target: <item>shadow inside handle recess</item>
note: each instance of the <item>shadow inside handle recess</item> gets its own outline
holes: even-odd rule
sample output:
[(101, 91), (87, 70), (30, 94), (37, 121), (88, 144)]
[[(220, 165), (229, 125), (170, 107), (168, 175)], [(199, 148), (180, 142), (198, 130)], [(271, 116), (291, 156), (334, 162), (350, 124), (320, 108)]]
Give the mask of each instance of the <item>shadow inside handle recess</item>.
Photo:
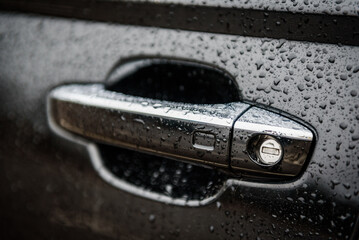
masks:
[[(175, 59), (149, 58), (135, 58), (122, 61), (109, 74), (106, 81), (106, 89), (130, 95), (154, 99), (195, 104), (208, 104), (236, 102), (241, 100), (240, 92), (234, 79), (224, 71), (205, 64)], [(222, 187), (229, 176), (215, 169), (206, 168), (187, 163), (172, 160), (160, 157), (102, 144), (98, 144), (102, 159), (108, 170), (120, 179), (128, 183), (146, 190), (174, 198), (180, 198), (188, 200), (202, 200), (216, 194)]]

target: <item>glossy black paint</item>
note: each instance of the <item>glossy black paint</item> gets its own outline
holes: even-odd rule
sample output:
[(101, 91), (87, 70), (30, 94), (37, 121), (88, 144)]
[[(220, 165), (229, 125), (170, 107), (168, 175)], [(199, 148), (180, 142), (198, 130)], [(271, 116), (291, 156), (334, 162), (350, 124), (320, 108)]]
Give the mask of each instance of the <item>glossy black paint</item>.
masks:
[[(357, 218), (359, 201), (358, 192), (358, 129), (359, 49), (355, 47), (276, 40), (141, 27), (134, 27), (33, 16), (2, 13), (0, 23), (0, 71), (2, 104), (0, 109), (1, 131), (2, 136), (0, 150), (1, 170), (1, 223), (3, 238), (35, 238), (76, 239), (80, 236), (89, 239), (116, 239), (194, 238), (203, 239), (303, 238), (341, 239), (350, 238)], [(145, 54), (170, 56), (208, 62), (224, 69), (234, 76), (245, 100), (252, 101), (279, 109), (301, 118), (312, 125), (318, 132), (318, 142), (305, 173), (297, 180), (280, 184), (270, 184), (241, 181), (228, 188), (218, 201), (199, 208), (190, 208), (167, 205), (140, 198), (113, 188), (102, 181), (93, 170), (83, 149), (63, 141), (50, 133), (46, 124), (45, 101), (47, 92), (56, 85), (76, 81), (88, 82), (102, 80), (119, 58)]]
[[(17, 11), (88, 20), (101, 21), (132, 25), (149, 26), (227, 34), (236, 34), (244, 36), (264, 37), (282, 39), (328, 43), (337, 43), (359, 46), (359, 19), (357, 15), (345, 15), (346, 10), (341, 11), (340, 1), (336, 1), (338, 10), (333, 13), (324, 8), (322, 13), (312, 13), (318, 6), (314, 3), (309, 6), (310, 11), (300, 13), (300, 6), (298, 12), (268, 10), (264, 8), (260, 10), (252, 9), (250, 1), (247, 9), (232, 7), (221, 7), (209, 6), (198, 1), (193, 1), (194, 5), (175, 4), (146, 1), (141, 2), (111, 1), (99, 0), (101, 1), (79, 0), (72, 1), (64, 0), (49, 1), (45, 0), (26, 1), (22, 0), (0, 0), (0, 9), (11, 11)], [(290, 3), (286, 3), (282, 8), (290, 8)], [(310, 5), (304, 1), (301, 5)]]

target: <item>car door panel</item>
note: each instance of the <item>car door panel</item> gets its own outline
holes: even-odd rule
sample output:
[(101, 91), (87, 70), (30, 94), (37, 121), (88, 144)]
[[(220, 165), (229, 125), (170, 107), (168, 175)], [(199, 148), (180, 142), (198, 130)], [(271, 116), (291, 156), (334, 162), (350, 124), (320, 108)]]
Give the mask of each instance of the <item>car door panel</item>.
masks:
[[(1, 108), (1, 204), (2, 233), (5, 238), (43, 238), (134, 239), (176, 238), (183, 239), (282, 238), (350, 238), (356, 222), (358, 211), (358, 129), (359, 49), (356, 40), (347, 40), (348, 45), (333, 44), (333, 38), (327, 43), (308, 42), (309, 38), (290, 40), (266, 38), (262, 35), (242, 36), (236, 32), (217, 33), (192, 31), (160, 28), (87, 21), (17, 13), (2, 12), (0, 18), (0, 38)], [(139, 197), (105, 183), (92, 168), (87, 150), (82, 146), (71, 143), (53, 134), (47, 125), (46, 110), (46, 98), (49, 91), (59, 85), (76, 82), (83, 83), (103, 82), (110, 69), (121, 59), (134, 56), (163, 56), (205, 62), (226, 70), (234, 77), (245, 101), (258, 106), (270, 107), (300, 118), (315, 129), (316, 145), (305, 171), (297, 179), (282, 182), (250, 181), (230, 178), (223, 186), (223, 192), (210, 202), (198, 207), (177, 206)]]

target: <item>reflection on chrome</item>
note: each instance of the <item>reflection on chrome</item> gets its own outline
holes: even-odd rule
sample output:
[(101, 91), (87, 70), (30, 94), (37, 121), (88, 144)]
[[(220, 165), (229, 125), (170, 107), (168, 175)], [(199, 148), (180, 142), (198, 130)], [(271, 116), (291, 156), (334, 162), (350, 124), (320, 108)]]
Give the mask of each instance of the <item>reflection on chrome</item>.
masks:
[[(279, 179), (298, 176), (300, 173), (309, 153), (313, 139), (313, 134), (308, 128), (286, 117), (250, 105), (246, 103), (208, 104), (196, 104), (178, 103), (130, 96), (120, 93), (106, 90), (102, 84), (94, 84), (82, 85), (74, 84), (56, 88), (48, 95), (47, 110), (49, 124), (52, 130), (63, 137), (86, 146), (89, 152), (93, 166), (103, 179), (114, 186), (137, 195), (177, 205), (197, 206), (211, 202), (227, 188), (229, 183), (234, 184), (235, 180), (229, 181), (216, 195), (201, 201), (181, 199), (173, 199), (167, 196), (145, 190), (119, 179), (108, 170), (104, 165), (97, 148), (96, 142), (104, 143), (178, 160), (222, 169), (233, 175), (239, 173), (243, 176)], [(280, 160), (273, 163), (275, 165), (267, 165), (258, 160), (258, 151), (260, 144), (271, 139), (277, 141), (283, 151), (280, 156)]]

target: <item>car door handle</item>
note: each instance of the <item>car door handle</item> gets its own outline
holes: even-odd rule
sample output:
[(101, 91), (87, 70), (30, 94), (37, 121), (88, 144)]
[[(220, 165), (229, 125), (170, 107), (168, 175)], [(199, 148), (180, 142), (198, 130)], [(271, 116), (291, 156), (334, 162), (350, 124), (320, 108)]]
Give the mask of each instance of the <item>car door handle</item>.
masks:
[(48, 101), (50, 121), (52, 125), (77, 135), (99, 142), (158, 155), (174, 159), (225, 169), (233, 169), (256, 174), (282, 176), (294, 176), (298, 174), (308, 154), (313, 137), (312, 132), (305, 127), (285, 117), (254, 107), (249, 104), (240, 102), (221, 104), (192, 104), (163, 101), (132, 96), (106, 90), (103, 84), (73, 84), (59, 87), (51, 91)]

